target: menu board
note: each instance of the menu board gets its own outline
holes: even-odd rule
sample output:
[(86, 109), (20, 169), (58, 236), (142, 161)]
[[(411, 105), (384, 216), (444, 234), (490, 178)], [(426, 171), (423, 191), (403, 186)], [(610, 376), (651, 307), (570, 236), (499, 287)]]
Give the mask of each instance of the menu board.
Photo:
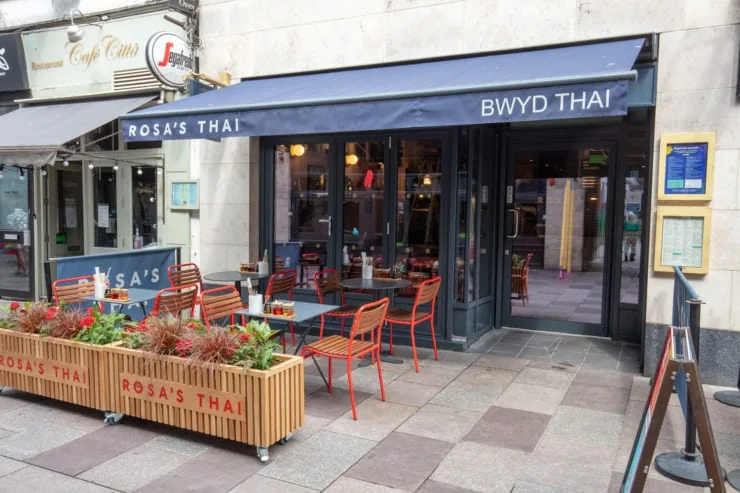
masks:
[(689, 194), (696, 195), (706, 193), (709, 143), (674, 143), (666, 146), (664, 191), (666, 195), (685, 195)]
[(174, 209), (199, 209), (199, 198), (198, 181), (187, 181), (185, 182), (172, 182), (172, 191), (170, 207)]
[(663, 217), (661, 264), (665, 266), (694, 267), (702, 267), (703, 249), (704, 217)]

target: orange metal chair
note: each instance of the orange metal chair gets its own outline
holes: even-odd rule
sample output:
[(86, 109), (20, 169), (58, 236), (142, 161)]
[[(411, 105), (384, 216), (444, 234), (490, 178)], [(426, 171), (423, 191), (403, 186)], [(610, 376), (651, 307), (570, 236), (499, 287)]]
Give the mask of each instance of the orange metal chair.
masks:
[(340, 278), (336, 270), (332, 269), (326, 269), (315, 274), (314, 279), (319, 303), (324, 303), (324, 297), (333, 293), (340, 293), (341, 297), (341, 305), (338, 309), (321, 316), (321, 322), (319, 339), (323, 339), (325, 316), (341, 318), (341, 336), (344, 336), (346, 319), (353, 317), (357, 314), (359, 307), (345, 304), (345, 298), (344, 291), (341, 286)]
[(62, 303), (67, 304), (78, 304), (86, 302), (83, 298), (94, 295), (94, 275), (62, 279), (55, 281), (52, 286), (53, 297), (55, 305)]
[[(442, 280), (441, 275), (424, 281), (419, 285), (411, 311), (401, 308), (394, 308), (388, 311), (386, 320), (389, 325), (389, 354), (392, 354), (393, 348), (393, 342), (392, 337), (394, 324), (405, 325), (409, 326), (410, 330), (415, 369), (418, 374), (419, 368), (415, 340), (415, 326), (426, 321), (430, 322), (435, 361), (438, 360), (438, 352), (436, 342), (434, 323), (435, 309), (436, 301)], [(430, 305), (430, 311), (420, 311), (419, 308), (425, 305)]]
[[(349, 390), (354, 421), (358, 419), (352, 379), (352, 360), (362, 359), (369, 354), (377, 363), (378, 375), (380, 384), (381, 398), (385, 402), (385, 394), (380, 355), (380, 346), (381, 332), (389, 306), (389, 299), (385, 298), (378, 301), (366, 304), (359, 308), (352, 325), (349, 338), (336, 335), (325, 338), (308, 345), (303, 350), (304, 357), (314, 356), (324, 356), (328, 358), (328, 391), (332, 392), (332, 359), (341, 359), (346, 360)], [(370, 333), (370, 341), (357, 341), (358, 336), (363, 336)]]
[[(288, 300), (292, 300), (293, 292), (293, 288), (295, 287), (297, 278), (297, 272), (296, 268), (291, 270), (285, 270), (276, 272), (270, 277), (265, 295), (267, 300), (279, 294), (283, 294), (287, 295)], [(292, 322), (288, 323), (291, 335), (292, 344), (295, 344), (295, 340), (294, 327)]]
[[(236, 312), (244, 308), (243, 303), (239, 294), (235, 287), (231, 286), (223, 286), (201, 292), (200, 301), (202, 309), (202, 319), (206, 327), (210, 327), (213, 322), (227, 318), (233, 326), (236, 322)], [(245, 324), (245, 318), (242, 314), (241, 319), (242, 326)]]
[(186, 309), (189, 313), (189, 318), (193, 318), (199, 290), (197, 284), (190, 284), (181, 286), (162, 289), (157, 294), (154, 301), (154, 307), (150, 314), (153, 316), (164, 314), (180, 317)]

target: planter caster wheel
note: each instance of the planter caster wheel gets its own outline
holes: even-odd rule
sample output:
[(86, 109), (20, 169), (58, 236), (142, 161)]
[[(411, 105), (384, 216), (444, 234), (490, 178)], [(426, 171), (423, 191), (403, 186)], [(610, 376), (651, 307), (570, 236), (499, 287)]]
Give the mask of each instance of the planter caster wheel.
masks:
[(124, 416), (124, 415), (120, 413), (108, 412), (106, 413), (105, 414), (104, 423), (109, 425), (118, 424)]
[(280, 445), (284, 445), (288, 443), (292, 436), (292, 434), (289, 434), (282, 438), (277, 442)]
[(267, 463), (269, 460), (269, 452), (267, 447), (257, 447), (257, 456), (262, 463)]

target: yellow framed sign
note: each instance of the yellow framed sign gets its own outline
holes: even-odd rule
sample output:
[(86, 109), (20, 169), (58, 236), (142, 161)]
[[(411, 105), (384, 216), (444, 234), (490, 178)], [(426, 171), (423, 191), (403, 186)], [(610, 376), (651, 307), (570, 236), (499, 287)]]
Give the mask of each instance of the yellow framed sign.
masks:
[(707, 202), (712, 201), (715, 146), (715, 132), (695, 132), (691, 133), (663, 134), (660, 140), (658, 195), (658, 201), (688, 201)]
[(675, 266), (680, 266), (685, 274), (707, 274), (709, 269), (709, 254), (712, 210), (708, 207), (672, 206), (659, 206), (657, 214), (656, 235), (656, 245), (654, 263), (654, 271), (659, 272), (673, 272)]

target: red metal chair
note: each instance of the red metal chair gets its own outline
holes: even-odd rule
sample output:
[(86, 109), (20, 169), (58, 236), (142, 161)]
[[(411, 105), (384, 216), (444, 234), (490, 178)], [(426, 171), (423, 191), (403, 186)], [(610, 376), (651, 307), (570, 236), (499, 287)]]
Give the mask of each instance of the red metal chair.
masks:
[(186, 285), (162, 289), (157, 294), (154, 301), (154, 307), (150, 314), (153, 316), (164, 314), (180, 317), (186, 309), (189, 313), (189, 318), (193, 318), (199, 290), (197, 284)]
[[(287, 295), (288, 300), (292, 300), (293, 294), (293, 289), (295, 286), (297, 278), (297, 272), (296, 268), (291, 270), (285, 270), (276, 272), (270, 277), (265, 295), (266, 299), (272, 298), (276, 295), (281, 294)], [(289, 322), (288, 325), (290, 330), (292, 343), (295, 345), (294, 327), (292, 322)]]
[[(236, 322), (236, 312), (244, 308), (240, 295), (234, 286), (223, 286), (217, 288), (206, 290), (201, 293), (200, 300), (200, 304), (202, 308), (202, 319), (205, 325), (210, 328), (211, 323), (223, 319), (227, 318), (233, 326)], [(245, 318), (242, 314), (241, 319), (242, 326), (245, 324)]]
[[(409, 326), (410, 330), (415, 369), (418, 374), (419, 368), (415, 340), (415, 326), (426, 321), (430, 322), (435, 361), (438, 360), (438, 352), (436, 342), (434, 323), (435, 309), (436, 301), (442, 280), (441, 275), (437, 277), (423, 281), (418, 288), (414, 302), (410, 311), (402, 308), (394, 308), (388, 311), (386, 320), (389, 325), (389, 354), (392, 354), (393, 348), (393, 342), (392, 337), (394, 324), (405, 325)], [(430, 304), (430, 311), (419, 311), (419, 307)]]
[(68, 304), (77, 304), (85, 302), (84, 298), (90, 296), (94, 296), (94, 276), (91, 275), (78, 277), (62, 279), (55, 281), (52, 286), (53, 299), (56, 306), (61, 303)]
[(168, 266), (168, 276), (170, 281), (171, 287), (178, 287), (186, 285), (196, 284), (198, 288), (198, 294), (203, 293), (203, 280), (198, 265), (194, 263), (187, 263), (183, 264), (179, 264)]
[[(359, 308), (352, 325), (349, 338), (336, 335), (325, 338), (308, 345), (303, 350), (304, 357), (314, 356), (324, 356), (328, 358), (328, 391), (332, 392), (332, 359), (341, 359), (346, 360), (349, 390), (354, 421), (358, 419), (352, 379), (352, 360), (362, 359), (369, 354), (377, 363), (378, 375), (380, 384), (381, 398), (385, 402), (385, 394), (380, 355), (380, 346), (381, 332), (388, 309), (389, 299), (385, 298), (378, 301), (366, 304)], [(358, 336), (362, 337), (366, 334), (370, 334), (370, 341), (357, 341)]]
[(321, 316), (321, 322), (319, 339), (323, 338), (323, 334), (325, 321), (325, 316), (341, 318), (341, 336), (344, 336), (346, 319), (355, 317), (360, 307), (345, 304), (345, 298), (344, 291), (341, 286), (340, 277), (335, 269), (326, 269), (315, 274), (314, 279), (319, 303), (324, 303), (325, 296), (338, 292), (341, 296), (341, 305), (338, 309)]

